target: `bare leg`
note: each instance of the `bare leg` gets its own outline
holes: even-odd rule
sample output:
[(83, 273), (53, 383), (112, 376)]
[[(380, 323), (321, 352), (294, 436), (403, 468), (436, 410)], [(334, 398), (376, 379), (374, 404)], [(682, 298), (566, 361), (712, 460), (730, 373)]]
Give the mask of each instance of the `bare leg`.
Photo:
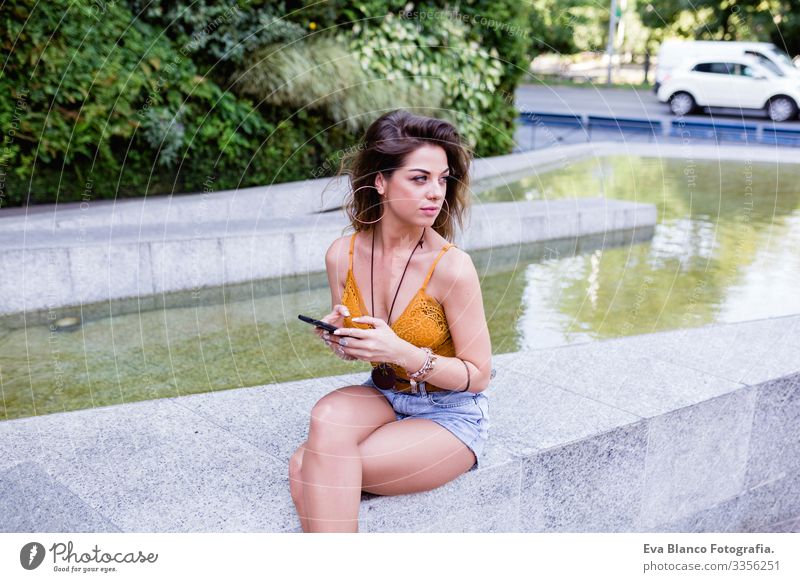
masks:
[(308, 532), (357, 532), (361, 492), (362, 466), (357, 443), (339, 443), (335, 446), (328, 446), (309, 437), (309, 445), (305, 452), (301, 471), (305, 482), (303, 487), (304, 503), (308, 524)]
[(397, 495), (431, 490), (451, 481), (469, 470), (476, 461), (474, 453), (447, 429), (428, 419), (407, 418), (401, 422), (391, 423), (380, 427), (359, 444), (363, 466), (362, 487), (364, 491), (380, 495)]
[(289, 475), (291, 496), (294, 501), (303, 532), (307, 534), (310, 530), (306, 516), (301, 470), (304, 454), (304, 448), (307, 444), (306, 440), (297, 450), (290, 460), (289, 465)]
[(358, 517), (361, 493), (362, 463), (358, 444), (377, 428), (395, 420), (395, 413), (383, 395), (373, 388), (362, 386), (350, 386), (335, 391), (322, 398), (312, 410), (309, 437), (304, 446), (300, 465), (299, 476), (302, 492), (298, 510), (303, 512), (301, 523), (305, 532), (358, 532)]

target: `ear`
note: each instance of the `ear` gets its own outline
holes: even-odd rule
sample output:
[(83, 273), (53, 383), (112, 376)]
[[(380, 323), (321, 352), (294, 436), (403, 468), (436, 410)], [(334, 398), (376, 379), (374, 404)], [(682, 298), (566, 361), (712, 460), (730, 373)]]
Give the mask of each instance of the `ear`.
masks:
[(378, 172), (377, 176), (375, 180), (375, 187), (379, 194), (385, 193), (386, 186), (386, 182), (382, 173)]

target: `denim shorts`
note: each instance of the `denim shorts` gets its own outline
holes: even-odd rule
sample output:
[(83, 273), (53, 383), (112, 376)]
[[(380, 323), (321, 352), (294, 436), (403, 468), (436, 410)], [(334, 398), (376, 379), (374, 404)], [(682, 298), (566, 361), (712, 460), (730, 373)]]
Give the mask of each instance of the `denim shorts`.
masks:
[(489, 435), (488, 397), (482, 392), (478, 393), (445, 391), (425, 392), (424, 383), (419, 385), (419, 394), (405, 393), (377, 387), (369, 376), (362, 385), (373, 387), (382, 393), (393, 407), (398, 421), (411, 417), (429, 419), (446, 428), (470, 448), (476, 456), (476, 462), (469, 471), (477, 469), (483, 458), (485, 446)]

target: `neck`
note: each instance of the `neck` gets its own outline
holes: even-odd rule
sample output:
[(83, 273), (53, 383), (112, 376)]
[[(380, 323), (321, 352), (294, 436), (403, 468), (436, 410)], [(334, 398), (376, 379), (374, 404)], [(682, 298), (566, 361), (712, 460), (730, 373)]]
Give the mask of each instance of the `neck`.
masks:
[(383, 219), (376, 227), (375, 235), (376, 243), (376, 250), (380, 249), (382, 255), (386, 256), (398, 253), (410, 252), (413, 251), (423, 234), (424, 227), (414, 225), (410, 225), (403, 227), (399, 225), (391, 226), (387, 224), (383, 224)]

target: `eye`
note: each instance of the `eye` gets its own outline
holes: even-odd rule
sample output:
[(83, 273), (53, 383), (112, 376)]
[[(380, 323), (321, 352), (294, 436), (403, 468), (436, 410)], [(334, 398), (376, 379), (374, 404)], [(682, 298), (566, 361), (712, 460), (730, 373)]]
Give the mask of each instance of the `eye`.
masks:
[[(427, 176), (421, 175), (413, 178), (411, 179), (413, 180), (419, 182), (417, 183), (422, 183), (426, 180)], [(440, 182), (444, 182), (445, 183), (449, 181), (453, 178), (451, 175), (447, 175), (440, 178)]]

